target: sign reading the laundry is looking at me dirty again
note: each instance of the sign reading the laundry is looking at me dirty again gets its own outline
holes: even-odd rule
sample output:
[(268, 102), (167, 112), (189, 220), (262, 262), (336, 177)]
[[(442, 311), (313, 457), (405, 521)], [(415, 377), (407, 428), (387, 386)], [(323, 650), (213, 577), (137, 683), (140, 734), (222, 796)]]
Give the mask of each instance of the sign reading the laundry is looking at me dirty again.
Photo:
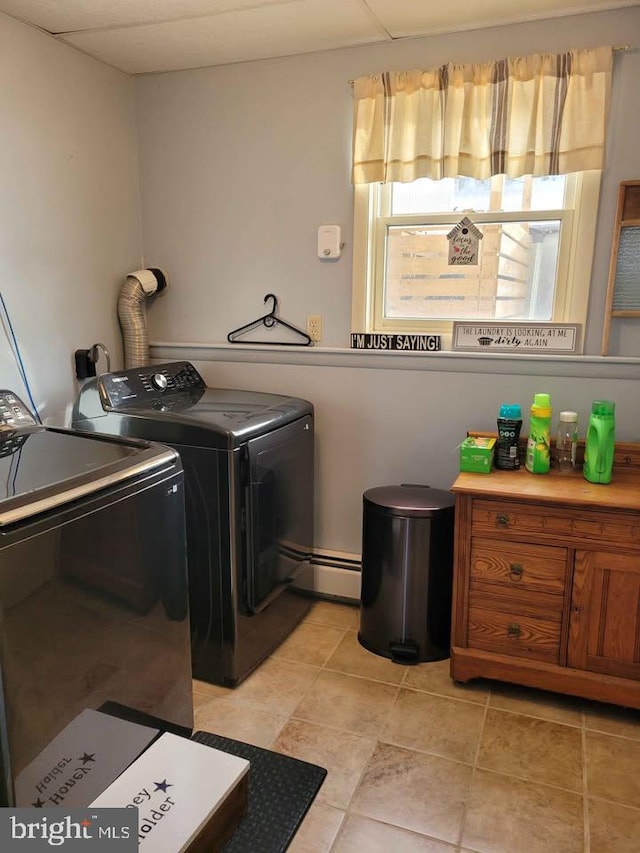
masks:
[(489, 320), (485, 322), (453, 322), (452, 346), (454, 350), (492, 352), (521, 352), (543, 354), (569, 354), (578, 351), (580, 324), (524, 323), (499, 322)]

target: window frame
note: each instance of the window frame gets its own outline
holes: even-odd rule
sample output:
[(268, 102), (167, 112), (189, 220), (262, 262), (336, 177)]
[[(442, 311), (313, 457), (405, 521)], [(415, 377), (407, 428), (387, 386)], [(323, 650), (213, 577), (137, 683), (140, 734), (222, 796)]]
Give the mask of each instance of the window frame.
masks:
[(557, 219), (561, 220), (557, 274), (552, 318), (548, 323), (578, 323), (584, 328), (576, 355), (582, 352), (587, 315), (598, 206), (602, 172), (594, 170), (566, 176), (564, 208), (557, 210), (528, 211), (494, 212), (457, 211), (452, 213), (390, 216), (391, 197), (390, 186), (382, 184), (363, 184), (354, 186), (354, 225), (352, 299), (352, 332), (435, 334), (441, 335), (443, 349), (451, 349), (453, 320), (420, 320), (383, 317), (386, 232), (388, 225), (455, 224), (465, 215), (478, 222), (498, 222)]

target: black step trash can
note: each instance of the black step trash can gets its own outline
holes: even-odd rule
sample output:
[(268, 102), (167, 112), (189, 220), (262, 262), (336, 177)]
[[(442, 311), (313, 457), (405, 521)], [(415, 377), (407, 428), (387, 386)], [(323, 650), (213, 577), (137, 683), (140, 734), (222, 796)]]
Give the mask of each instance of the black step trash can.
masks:
[(454, 520), (454, 497), (452, 493), (422, 485), (404, 484), (399, 486), (384, 486), (367, 490), (363, 496), (362, 579), (359, 642), (368, 650), (403, 664), (440, 660), (449, 656), (450, 650)]

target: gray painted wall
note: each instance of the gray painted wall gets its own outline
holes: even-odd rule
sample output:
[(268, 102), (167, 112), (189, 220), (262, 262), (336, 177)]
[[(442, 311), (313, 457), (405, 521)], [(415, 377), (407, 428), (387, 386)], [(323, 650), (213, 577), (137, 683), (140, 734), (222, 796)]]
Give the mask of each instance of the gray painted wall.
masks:
[[(640, 8), (304, 56), (136, 78), (145, 259), (151, 265), (166, 266), (173, 280), (168, 293), (148, 311), (151, 338), (157, 342), (201, 342), (200, 347), (156, 346), (152, 354), (159, 359), (192, 357), (210, 384), (296, 394), (314, 401), (317, 416), (316, 547), (360, 552), (362, 491), (384, 483), (423, 482), (448, 489), (457, 473), (457, 445), (468, 428), (492, 429), (500, 402), (520, 402), (526, 409), (535, 391), (550, 391), (556, 411), (576, 408), (585, 424), (592, 400), (601, 395), (618, 401), (618, 438), (640, 441), (640, 398), (637, 381), (640, 362), (590, 360), (491, 359), (347, 353), (351, 307), (352, 189), (350, 185), (351, 78), (386, 68), (430, 67), (449, 60), (462, 62), (607, 44), (640, 44)], [(607, 162), (601, 196), (586, 352), (599, 353), (614, 212), (619, 180), (640, 178), (637, 142), (640, 135), (640, 51), (616, 54)], [(224, 347), (227, 332), (261, 314), (263, 296), (270, 290), (280, 297), (282, 318), (304, 327), (307, 314), (323, 314), (324, 338), (321, 346), (303, 354), (268, 348)], [(316, 227), (328, 223), (341, 223), (347, 245), (340, 261), (324, 264), (316, 258)], [(615, 321), (611, 352), (640, 357), (638, 323)]]
[[(74, 350), (102, 341), (121, 365), (121, 343), (115, 308), (116, 295), (124, 274), (141, 264), (140, 214), (133, 88), (132, 79), (34, 29), (0, 14), (0, 289), (10, 312), (36, 402), (44, 420), (63, 424), (66, 407), (76, 394), (72, 359)], [(0, 383), (24, 395), (5, 335), (0, 335)]]
[[(640, 441), (640, 397), (637, 378), (638, 364), (612, 365), (604, 373), (592, 361), (566, 365), (566, 360), (481, 360), (481, 365), (469, 359), (443, 356), (431, 359), (432, 370), (418, 367), (419, 356), (408, 358), (340, 355), (333, 359), (311, 352), (298, 357), (266, 350), (257, 357), (254, 352), (231, 353), (221, 350), (209, 354), (203, 348), (155, 347), (152, 354), (163, 360), (186, 357), (194, 362), (210, 385), (290, 394), (312, 400), (316, 414), (316, 548), (360, 553), (362, 491), (374, 486), (407, 482), (449, 489), (459, 468), (457, 447), (468, 429), (494, 430), (497, 411), (502, 402), (519, 402), (523, 407), (526, 433), (528, 409), (535, 391), (549, 391), (556, 415), (562, 409), (577, 410), (584, 430), (592, 400), (601, 397), (617, 401), (617, 438), (628, 441)], [(612, 378), (618, 370), (625, 378)]]
[[(147, 262), (169, 268), (173, 289), (154, 308), (149, 320), (153, 337), (168, 340), (224, 341), (227, 332), (259, 314), (265, 292), (272, 291), (280, 298), (282, 317), (304, 327), (308, 313), (324, 315), (324, 347), (348, 346), (351, 304), (352, 196), (350, 177), (352, 106), (350, 79), (385, 68), (431, 67), (447, 61), (464, 62), (608, 44), (640, 43), (640, 8), (628, 9), (280, 59), (136, 78), (144, 249)], [(618, 181), (640, 176), (636, 141), (640, 135), (640, 50), (616, 54), (606, 167), (604, 172), (585, 352), (599, 353)], [(317, 226), (329, 223), (342, 224), (347, 245), (340, 261), (325, 263), (316, 258)], [(614, 324), (611, 353), (640, 356), (637, 322), (617, 320)]]
[[(75, 393), (71, 353), (100, 339), (111, 349), (115, 367), (122, 364), (115, 305), (122, 276), (141, 264), (136, 129), (137, 110), (146, 263), (165, 266), (172, 278), (168, 293), (149, 308), (150, 332), (155, 340), (206, 342), (200, 350), (155, 347), (156, 357), (192, 356), (211, 384), (293, 393), (313, 400), (317, 413), (317, 547), (358, 552), (362, 491), (369, 486), (410, 480), (448, 488), (456, 472), (456, 445), (468, 427), (491, 428), (500, 401), (528, 403), (535, 390), (550, 390), (556, 408), (576, 408), (584, 421), (593, 397), (608, 396), (618, 401), (618, 437), (640, 441), (640, 396), (637, 389), (638, 362), (610, 360), (604, 372), (597, 360), (498, 360), (346, 353), (350, 319), (352, 191), (349, 182), (351, 95), (347, 80), (373, 70), (489, 58), (510, 54), (640, 40), (640, 9), (622, 11), (278, 60), (131, 79), (0, 13), (0, 125), (3, 155), (0, 159), (0, 288), (10, 309), (39, 408), (49, 422), (60, 422)], [(617, 55), (608, 163), (604, 181), (597, 240), (588, 352), (598, 350), (618, 180), (638, 178), (639, 53)], [(302, 325), (309, 312), (324, 315), (324, 346), (304, 351), (218, 347), (228, 330), (256, 316), (269, 289), (281, 298), (283, 318)], [(342, 223), (347, 247), (340, 262), (324, 265), (314, 256), (318, 224)], [(614, 327), (614, 352), (638, 356), (637, 324)], [(4, 386), (18, 384), (7, 345), (2, 343), (0, 362)]]

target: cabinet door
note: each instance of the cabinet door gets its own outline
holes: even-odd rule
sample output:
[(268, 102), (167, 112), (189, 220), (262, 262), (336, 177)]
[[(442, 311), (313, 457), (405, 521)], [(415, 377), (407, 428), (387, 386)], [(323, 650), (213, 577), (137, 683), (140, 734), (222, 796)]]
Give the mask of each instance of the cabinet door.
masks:
[(615, 676), (640, 680), (640, 556), (594, 551), (576, 551), (571, 611), (568, 653), (569, 666)]

